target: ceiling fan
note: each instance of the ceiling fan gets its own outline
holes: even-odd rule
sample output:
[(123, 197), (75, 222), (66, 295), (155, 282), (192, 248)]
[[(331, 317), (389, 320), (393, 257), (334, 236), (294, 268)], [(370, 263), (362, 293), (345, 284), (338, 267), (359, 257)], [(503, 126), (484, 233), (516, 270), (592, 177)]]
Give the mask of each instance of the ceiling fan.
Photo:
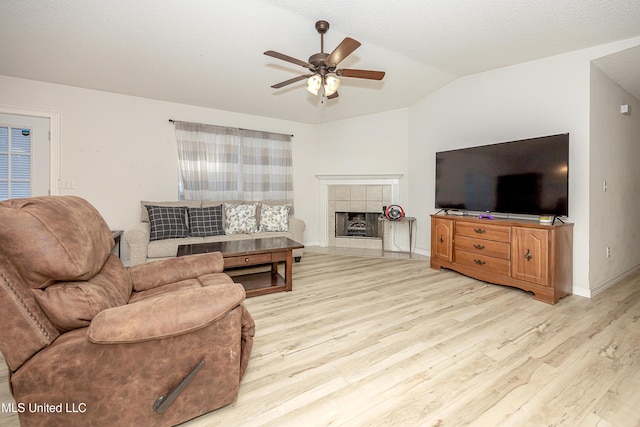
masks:
[(307, 62), (271, 50), (264, 52), (265, 55), (293, 63), (309, 69), (311, 73), (298, 76), (270, 86), (277, 89), (302, 80), (307, 79), (307, 90), (317, 96), (321, 90), (321, 95), (330, 99), (337, 98), (340, 81), (338, 77), (360, 78), (374, 80), (382, 80), (386, 72), (378, 71), (351, 69), (337, 69), (338, 64), (359, 47), (361, 43), (347, 36), (330, 54), (324, 52), (324, 34), (329, 30), (329, 22), (322, 20), (316, 22), (315, 27), (321, 37), (321, 52), (311, 56)]

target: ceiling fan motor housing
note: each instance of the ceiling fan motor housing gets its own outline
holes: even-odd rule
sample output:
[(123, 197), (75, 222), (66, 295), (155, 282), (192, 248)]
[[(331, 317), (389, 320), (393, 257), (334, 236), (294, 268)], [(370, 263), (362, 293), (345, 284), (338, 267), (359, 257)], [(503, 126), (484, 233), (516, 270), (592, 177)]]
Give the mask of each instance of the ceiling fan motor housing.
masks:
[(330, 55), (326, 53), (318, 53), (313, 55), (309, 59), (309, 63), (313, 65), (314, 71), (319, 74), (324, 75), (335, 70), (335, 65), (329, 64), (330, 65), (325, 64), (325, 60)]

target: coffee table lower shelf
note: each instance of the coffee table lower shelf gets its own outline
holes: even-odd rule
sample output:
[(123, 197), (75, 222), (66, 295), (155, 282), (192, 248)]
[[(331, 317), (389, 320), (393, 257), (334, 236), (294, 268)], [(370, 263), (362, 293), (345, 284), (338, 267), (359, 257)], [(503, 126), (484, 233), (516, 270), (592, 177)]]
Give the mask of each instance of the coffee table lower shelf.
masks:
[(268, 271), (264, 272), (246, 274), (232, 275), (233, 280), (238, 283), (241, 283), (245, 289), (247, 297), (251, 297), (255, 296), (287, 291), (285, 279), (280, 274)]

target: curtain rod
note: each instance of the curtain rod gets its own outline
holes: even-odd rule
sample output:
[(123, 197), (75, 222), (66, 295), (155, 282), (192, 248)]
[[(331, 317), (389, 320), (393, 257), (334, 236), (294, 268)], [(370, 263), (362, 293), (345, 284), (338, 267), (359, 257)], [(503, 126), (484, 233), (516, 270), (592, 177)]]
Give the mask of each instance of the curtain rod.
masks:
[[(261, 131), (248, 129), (240, 128), (236, 128), (225, 126), (224, 127), (244, 131), (242, 130), (246, 130), (256, 132), (267, 132), (269, 131)], [(169, 122), (174, 124), (177, 121), (173, 119), (168, 119)], [(288, 135), (289, 134), (280, 134), (283, 135), (287, 135), (291, 137), (293, 138), (295, 136), (292, 134)], [(200, 124), (202, 123), (190, 122), (184, 122), (187, 123)], [(270, 133), (275, 133), (277, 132), (268, 132)]]

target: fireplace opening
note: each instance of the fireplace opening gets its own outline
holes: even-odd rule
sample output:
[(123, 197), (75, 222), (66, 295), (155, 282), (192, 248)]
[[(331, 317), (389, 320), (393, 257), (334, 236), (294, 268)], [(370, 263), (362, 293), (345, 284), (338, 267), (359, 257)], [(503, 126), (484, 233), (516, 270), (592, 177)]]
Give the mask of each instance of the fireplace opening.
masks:
[(335, 237), (342, 237), (367, 238), (379, 238), (378, 231), (378, 219), (381, 213), (353, 212), (335, 212)]

